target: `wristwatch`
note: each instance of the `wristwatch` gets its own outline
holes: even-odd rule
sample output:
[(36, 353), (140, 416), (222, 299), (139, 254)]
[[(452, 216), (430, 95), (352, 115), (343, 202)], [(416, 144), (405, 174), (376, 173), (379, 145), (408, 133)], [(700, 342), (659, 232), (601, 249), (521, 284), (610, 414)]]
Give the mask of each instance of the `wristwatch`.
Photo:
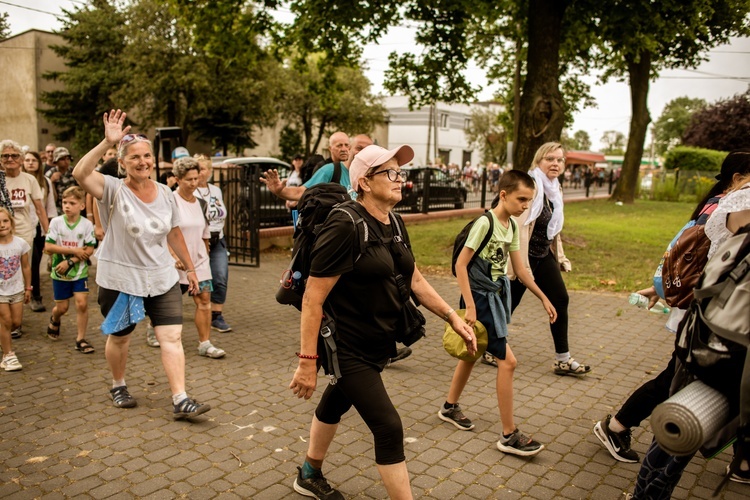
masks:
[(74, 263), (71, 258), (67, 258), (66, 261), (68, 265), (69, 268), (72, 268), (74, 265)]

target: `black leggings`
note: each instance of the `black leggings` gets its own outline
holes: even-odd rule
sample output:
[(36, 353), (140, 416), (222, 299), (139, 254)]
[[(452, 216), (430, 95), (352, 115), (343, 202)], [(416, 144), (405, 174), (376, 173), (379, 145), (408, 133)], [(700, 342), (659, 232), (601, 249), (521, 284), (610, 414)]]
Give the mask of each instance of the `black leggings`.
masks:
[(33, 241), (31, 260), (31, 286), (33, 287), (32, 296), (37, 299), (41, 299), (40, 269), (40, 265), (43, 253), (45, 242), (45, 236), (41, 230), (41, 226), (38, 224), (36, 228), (36, 234)]
[(353, 405), (373, 434), (375, 450), (375, 460), (378, 465), (390, 465), (404, 462), (405, 458), (403, 442), (404, 436), (402, 422), (385, 389), (380, 372), (370, 366), (356, 373), (347, 373), (339, 379), (335, 385), (328, 385), (322, 396), (315, 413), (318, 420), (329, 425), (338, 424), (342, 417)]
[(639, 426), (642, 421), (648, 418), (657, 405), (665, 401), (669, 398), (670, 389), (673, 378), (675, 374), (676, 358), (675, 352), (673, 352), (669, 363), (665, 369), (655, 378), (645, 383), (633, 392), (623, 405), (615, 417), (624, 427), (631, 428)]
[[(562, 276), (559, 265), (553, 253), (549, 252), (547, 256), (540, 259), (529, 257), (530, 266), (536, 283), (555, 308), (557, 313), (557, 320), (549, 326), (552, 334), (556, 353), (564, 353), (569, 352), (568, 339), (568, 313), (569, 297)], [(515, 310), (524, 295), (526, 288), (519, 279), (511, 280), (511, 313)]]

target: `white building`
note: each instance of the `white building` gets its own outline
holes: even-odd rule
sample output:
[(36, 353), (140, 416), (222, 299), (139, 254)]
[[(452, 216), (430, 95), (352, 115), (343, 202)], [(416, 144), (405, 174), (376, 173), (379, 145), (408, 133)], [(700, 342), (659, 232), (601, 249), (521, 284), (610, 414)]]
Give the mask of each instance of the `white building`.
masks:
[[(478, 106), (490, 106), (499, 112), (503, 108), (496, 103), (450, 104), (439, 102), (432, 107), (428, 106), (409, 111), (407, 96), (385, 97), (383, 101), (388, 111), (388, 148), (394, 148), (401, 144), (409, 144), (415, 151), (414, 165), (426, 165), (436, 158), (440, 158), (443, 164), (454, 163), (462, 167), (467, 161), (478, 166), (481, 161), (481, 155), (478, 149), (469, 144), (464, 131), (470, 122), (472, 108)], [(431, 122), (437, 125), (431, 126)]]

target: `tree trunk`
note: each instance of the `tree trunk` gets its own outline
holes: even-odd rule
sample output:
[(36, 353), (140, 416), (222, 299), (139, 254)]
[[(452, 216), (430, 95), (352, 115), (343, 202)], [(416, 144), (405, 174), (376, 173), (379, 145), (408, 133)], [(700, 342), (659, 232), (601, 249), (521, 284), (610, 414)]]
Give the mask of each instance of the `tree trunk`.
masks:
[(648, 125), (651, 120), (647, 105), (650, 80), (651, 54), (646, 51), (641, 51), (637, 62), (633, 56), (626, 59), (631, 97), (631, 110), (632, 114), (626, 151), (623, 162), (620, 178), (612, 195), (613, 200), (625, 203), (634, 203), (635, 195)]
[(528, 38), (527, 73), (523, 88), (519, 113), (520, 117), (518, 138), (514, 153), (513, 167), (528, 172), (537, 149), (546, 142), (559, 141), (564, 121), (563, 102), (559, 87), (559, 59), (562, 19), (571, 0), (530, 0), (528, 15)]

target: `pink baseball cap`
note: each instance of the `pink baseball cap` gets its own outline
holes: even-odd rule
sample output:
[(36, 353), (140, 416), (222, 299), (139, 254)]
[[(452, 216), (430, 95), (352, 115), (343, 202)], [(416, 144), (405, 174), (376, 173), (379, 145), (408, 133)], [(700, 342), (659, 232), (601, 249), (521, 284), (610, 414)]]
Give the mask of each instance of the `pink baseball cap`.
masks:
[(370, 168), (380, 166), (390, 159), (395, 158), (400, 166), (408, 164), (414, 157), (414, 150), (408, 145), (402, 145), (396, 148), (389, 150), (376, 145), (369, 145), (356, 154), (349, 168), (349, 175), (352, 188), (355, 192), (359, 186), (358, 182), (360, 178), (364, 176)]

